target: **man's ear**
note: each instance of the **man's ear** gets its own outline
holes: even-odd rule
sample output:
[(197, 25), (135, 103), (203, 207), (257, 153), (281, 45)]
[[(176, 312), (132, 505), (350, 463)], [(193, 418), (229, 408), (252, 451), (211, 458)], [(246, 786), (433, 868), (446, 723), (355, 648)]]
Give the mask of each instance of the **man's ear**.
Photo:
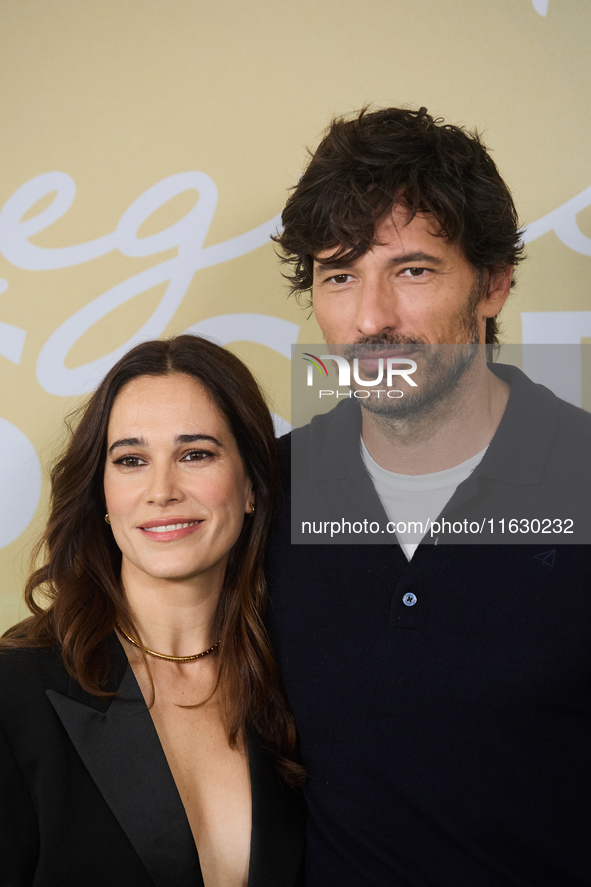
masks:
[(487, 318), (496, 316), (502, 309), (508, 297), (510, 291), (513, 269), (513, 265), (507, 265), (503, 269), (489, 271), (485, 294), (480, 303), (480, 307), (483, 316)]

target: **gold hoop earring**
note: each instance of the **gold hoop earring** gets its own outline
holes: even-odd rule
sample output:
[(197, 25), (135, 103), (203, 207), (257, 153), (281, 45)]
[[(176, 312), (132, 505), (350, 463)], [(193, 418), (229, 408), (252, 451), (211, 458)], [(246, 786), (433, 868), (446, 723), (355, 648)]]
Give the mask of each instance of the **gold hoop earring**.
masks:
[(109, 516), (109, 513), (106, 513), (104, 517), (105, 522), (110, 525), (111, 523)]

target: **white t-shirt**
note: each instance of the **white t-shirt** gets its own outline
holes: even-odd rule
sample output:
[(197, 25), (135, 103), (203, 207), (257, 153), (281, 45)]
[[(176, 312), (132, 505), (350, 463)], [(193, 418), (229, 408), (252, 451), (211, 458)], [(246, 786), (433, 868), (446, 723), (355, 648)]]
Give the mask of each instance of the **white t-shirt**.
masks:
[[(362, 458), (389, 520), (396, 523), (396, 535), (400, 545), (409, 561), (429, 527), (429, 521), (436, 520), (443, 508), (453, 495), (458, 486), (467, 479), (480, 462), (486, 452), (487, 447), (469, 459), (451, 468), (434, 473), (418, 475), (406, 475), (388, 471), (378, 464), (369, 453), (361, 438), (361, 452)], [(415, 524), (408, 530), (409, 522)]]

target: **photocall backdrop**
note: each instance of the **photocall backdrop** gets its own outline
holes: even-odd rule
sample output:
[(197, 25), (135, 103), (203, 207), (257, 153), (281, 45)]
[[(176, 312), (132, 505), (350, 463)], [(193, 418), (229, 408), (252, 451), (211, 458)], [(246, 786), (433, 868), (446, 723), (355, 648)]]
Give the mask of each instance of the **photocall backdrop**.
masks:
[[(287, 295), (270, 239), (288, 191), (302, 170), (307, 152), (334, 114), (352, 112), (364, 104), (426, 106), (432, 113), (481, 131), (513, 193), (526, 231), (529, 258), (519, 273), (518, 286), (503, 314), (505, 342), (576, 344), (591, 342), (591, 164), (591, 75), (590, 67), (591, 5), (585, 0), (345, 0), (215, 0), (0, 0), (0, 39), (2, 147), (0, 185), (0, 631), (25, 614), (20, 598), (30, 546), (44, 524), (48, 495), (47, 469), (63, 441), (63, 420), (126, 349), (142, 339), (192, 330), (226, 343), (251, 366), (269, 393), (279, 428), (289, 428), (290, 344), (322, 342), (316, 324)], [(582, 386), (581, 403), (590, 406), (591, 393)]]

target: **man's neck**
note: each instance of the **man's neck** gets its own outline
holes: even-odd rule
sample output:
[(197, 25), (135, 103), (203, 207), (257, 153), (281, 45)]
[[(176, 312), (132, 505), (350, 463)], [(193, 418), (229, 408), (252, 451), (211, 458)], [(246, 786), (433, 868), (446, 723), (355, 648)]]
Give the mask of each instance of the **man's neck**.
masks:
[(362, 437), (369, 453), (377, 463), (387, 470), (403, 474), (418, 475), (445, 470), (461, 463), (480, 452), (490, 443), (502, 418), (510, 393), (510, 386), (493, 374), (484, 364), (474, 365), (450, 398), (443, 398), (429, 413), (399, 419), (362, 410)]

